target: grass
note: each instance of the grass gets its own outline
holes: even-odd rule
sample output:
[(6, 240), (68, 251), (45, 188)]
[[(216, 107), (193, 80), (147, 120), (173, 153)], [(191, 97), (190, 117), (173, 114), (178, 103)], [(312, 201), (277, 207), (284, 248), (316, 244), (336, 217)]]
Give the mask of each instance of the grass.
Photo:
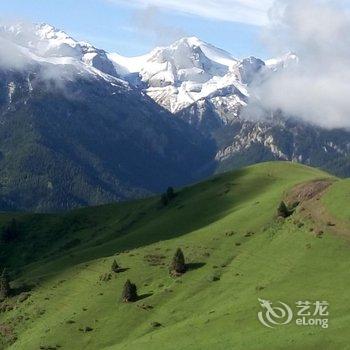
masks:
[[(13, 285), (34, 284), (30, 298), (20, 304), (15, 296), (7, 302), (15, 305), (14, 309), (0, 314), (0, 327), (9, 326), (8, 334), (2, 337), (3, 348), (32, 350), (41, 348), (107, 350), (132, 349), (292, 349), (347, 349), (349, 340), (347, 329), (350, 319), (350, 307), (345, 293), (350, 267), (348, 239), (329, 233), (326, 226), (321, 239), (310, 232), (314, 223), (299, 210), (285, 221), (276, 220), (275, 215), (279, 202), (289, 190), (299, 183), (331, 177), (324, 172), (300, 165), (282, 162), (274, 162), (249, 167), (239, 171), (218, 176), (207, 181), (181, 190), (173, 202), (166, 208), (159, 207), (159, 197), (135, 202), (83, 209), (62, 215), (19, 215), (23, 238), (2, 250), (3, 264), (9, 265), (16, 279)], [(326, 300), (330, 302), (330, 327), (326, 329), (315, 327), (302, 327), (292, 324), (269, 329), (258, 323), (257, 314), (260, 310), (258, 298), (287, 302), (292, 306), (299, 300)], [(168, 265), (177, 247), (182, 247), (190, 270), (180, 278), (170, 278), (168, 271)], [(338, 181), (328, 190), (321, 202), (334, 214), (334, 220), (343, 220), (333, 202), (345, 191), (337, 188), (343, 182), (346, 190), (350, 191), (346, 181)], [(127, 278), (136, 283), (141, 300), (132, 304), (121, 303), (121, 290)], [(114, 258), (126, 271), (113, 275), (110, 281), (100, 281), (100, 277), (109, 272)], [(13, 216), (4, 214), (1, 219), (4, 224)], [(350, 210), (344, 199), (343, 206)], [(10, 342), (15, 335), (18, 340)], [(88, 326), (92, 331), (83, 331)]]
[(338, 181), (331, 186), (323, 198), (323, 202), (327, 207), (332, 215), (340, 220), (342, 220), (350, 224), (350, 179), (347, 179)]

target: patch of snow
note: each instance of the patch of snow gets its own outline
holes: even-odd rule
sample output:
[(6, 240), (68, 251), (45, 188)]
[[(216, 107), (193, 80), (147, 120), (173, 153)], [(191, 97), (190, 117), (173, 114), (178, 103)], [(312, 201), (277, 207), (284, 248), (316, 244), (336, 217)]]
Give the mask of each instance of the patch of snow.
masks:
[(9, 103), (13, 102), (12, 101), (12, 97), (15, 91), (16, 87), (15, 83), (14, 82), (10, 82), (8, 85), (8, 95)]

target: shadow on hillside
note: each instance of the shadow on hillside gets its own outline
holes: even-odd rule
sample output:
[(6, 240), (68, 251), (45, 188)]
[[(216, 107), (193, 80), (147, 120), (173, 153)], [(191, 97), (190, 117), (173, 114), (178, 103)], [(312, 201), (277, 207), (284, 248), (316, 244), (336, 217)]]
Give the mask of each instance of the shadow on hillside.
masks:
[[(206, 181), (184, 189), (179, 192), (172, 203), (158, 211), (160, 196), (151, 201), (140, 200), (133, 205), (127, 205), (130, 215), (126, 215), (124, 230), (119, 230), (117, 234), (115, 230), (100, 234), (99, 241), (105, 242), (97, 246), (94, 245), (87, 240), (69, 253), (63, 253), (47, 259), (43, 259), (31, 265), (31, 272), (38, 273), (45, 267), (45, 271), (50, 270), (54, 274), (68, 267), (103, 257), (108, 257), (117, 253), (121, 253), (149, 245), (160, 241), (172, 239), (203, 228), (219, 220), (232, 212), (244, 202), (251, 200), (264, 192), (275, 182), (275, 178), (264, 172), (257, 172), (253, 175), (246, 168), (230, 173), (216, 176)], [(106, 228), (106, 222), (111, 222), (121, 208), (120, 203), (114, 207), (102, 207), (79, 209), (83, 217), (93, 209), (96, 214), (95, 222), (89, 222), (89, 229)], [(189, 264), (189, 270), (194, 270), (202, 267), (201, 263)], [(81, 231), (78, 229), (70, 234), (73, 240), (75, 233), (81, 237)], [(69, 213), (62, 216), (63, 220), (73, 214)], [(132, 226), (126, 224), (128, 220), (132, 221)], [(148, 214), (137, 215), (141, 212)], [(182, 205), (181, 211), (177, 208)], [(105, 209), (108, 214), (106, 218)], [(47, 227), (48, 231), (52, 227)]]
[(118, 268), (116, 272), (118, 273), (122, 273), (125, 272), (129, 270), (129, 268), (120, 268), (119, 269)]
[(153, 295), (153, 293), (146, 293), (139, 295), (137, 299), (137, 301), (139, 301), (147, 298)]
[(11, 289), (11, 294), (12, 296), (16, 296), (21, 294), (23, 293), (27, 293), (31, 291), (35, 286), (34, 284), (22, 284), (24, 285), (17, 286)]
[[(155, 199), (153, 206), (149, 214), (141, 218), (127, 231), (119, 234), (117, 237), (113, 236), (108, 236), (106, 243), (98, 247), (91, 247), (89, 258), (94, 259), (104, 256), (109, 256), (116, 253), (139, 248), (161, 241), (176, 238), (186, 234), (200, 229), (210, 225), (228, 215), (230, 211), (232, 212), (244, 202), (248, 201), (256, 197), (265, 192), (270, 186), (274, 184), (276, 179), (266, 173), (259, 173), (255, 176), (246, 177), (250, 170), (242, 169), (231, 173), (225, 174), (213, 177), (205, 182), (186, 188), (179, 192), (175, 200), (166, 207), (159, 211), (159, 198)], [(146, 207), (138, 210), (146, 211)], [(181, 211), (177, 208), (182, 205)]]
[(205, 266), (207, 264), (200, 262), (196, 262), (198, 263), (190, 263), (186, 264), (186, 267), (188, 271), (191, 271), (196, 270)]

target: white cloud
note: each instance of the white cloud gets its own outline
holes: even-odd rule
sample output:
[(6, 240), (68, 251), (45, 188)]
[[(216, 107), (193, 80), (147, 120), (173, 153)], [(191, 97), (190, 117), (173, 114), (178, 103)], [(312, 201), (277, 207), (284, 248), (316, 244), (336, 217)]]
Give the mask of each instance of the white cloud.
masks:
[(268, 18), (267, 14), (268, 10), (273, 3), (273, 0), (131, 0), (108, 0), (108, 1), (119, 4), (141, 8), (145, 8), (151, 6), (179, 12), (192, 15), (218, 20), (243, 23), (257, 25), (263, 25), (268, 22)]
[(339, 127), (350, 128), (350, 15), (346, 7), (341, 6), (342, 0), (278, 0), (271, 11), (271, 26), (268, 37), (269, 43), (277, 50), (291, 50), (299, 56), (299, 64), (291, 65), (266, 79), (257, 83), (253, 90), (258, 102), (249, 106), (247, 112), (252, 115), (256, 113), (255, 107), (262, 107), (262, 110), (281, 110), (287, 114), (301, 118), (308, 122), (330, 128)]
[(149, 7), (135, 11), (135, 15), (133, 19), (135, 26), (136, 31), (143, 36), (149, 36), (154, 39), (157, 45), (167, 45), (180, 38), (187, 36), (186, 32), (180, 28), (172, 25), (167, 25), (163, 20), (162, 22), (162, 17), (158, 7), (149, 6)]

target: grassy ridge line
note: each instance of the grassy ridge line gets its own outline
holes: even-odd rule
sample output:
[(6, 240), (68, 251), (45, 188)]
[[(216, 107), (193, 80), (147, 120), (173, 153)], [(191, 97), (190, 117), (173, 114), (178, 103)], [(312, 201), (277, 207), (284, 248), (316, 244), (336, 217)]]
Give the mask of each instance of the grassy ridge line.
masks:
[[(59, 216), (51, 215), (21, 215), (26, 236), (21, 245), (16, 244), (14, 247), (16, 251), (21, 250), (26, 251), (28, 256), (21, 261), (22, 257), (12, 253), (11, 248), (7, 251), (10, 261), (16, 265), (26, 265), (36, 259), (40, 260), (39, 269), (45, 259), (50, 263), (57, 258), (65, 256), (68, 265), (96, 257), (111, 254), (118, 250), (127, 249), (140, 245), (188, 233), (214, 222), (228, 211), (235, 210), (235, 206), (242, 205), (251, 197), (255, 196), (269, 186), (273, 186), (278, 179), (274, 179), (272, 170), (268, 171), (269, 163), (265, 163), (266, 172), (261, 177), (254, 167), (222, 176), (183, 190), (178, 198), (171, 208), (176, 210), (158, 210), (158, 198), (131, 203), (83, 209)], [(240, 179), (244, 177), (244, 183), (242, 187), (238, 187), (234, 196), (226, 196), (225, 193), (229, 188), (223, 188), (221, 193), (216, 194), (226, 182), (230, 188), (232, 182)], [(81, 239), (81, 244), (75, 249), (71, 249), (72, 253), (78, 255), (73, 258), (65, 255), (60, 249), (75, 239)], [(1, 219), (5, 221), (9, 220), (9, 216), (5, 215)], [(249, 173), (249, 169), (253, 169), (252, 175), (245, 177)], [(181, 207), (182, 203), (186, 203), (187, 207)], [(85, 259), (83, 252), (87, 250)], [(265, 165), (261, 165), (262, 170)], [(52, 271), (56, 270), (53, 266)]]

